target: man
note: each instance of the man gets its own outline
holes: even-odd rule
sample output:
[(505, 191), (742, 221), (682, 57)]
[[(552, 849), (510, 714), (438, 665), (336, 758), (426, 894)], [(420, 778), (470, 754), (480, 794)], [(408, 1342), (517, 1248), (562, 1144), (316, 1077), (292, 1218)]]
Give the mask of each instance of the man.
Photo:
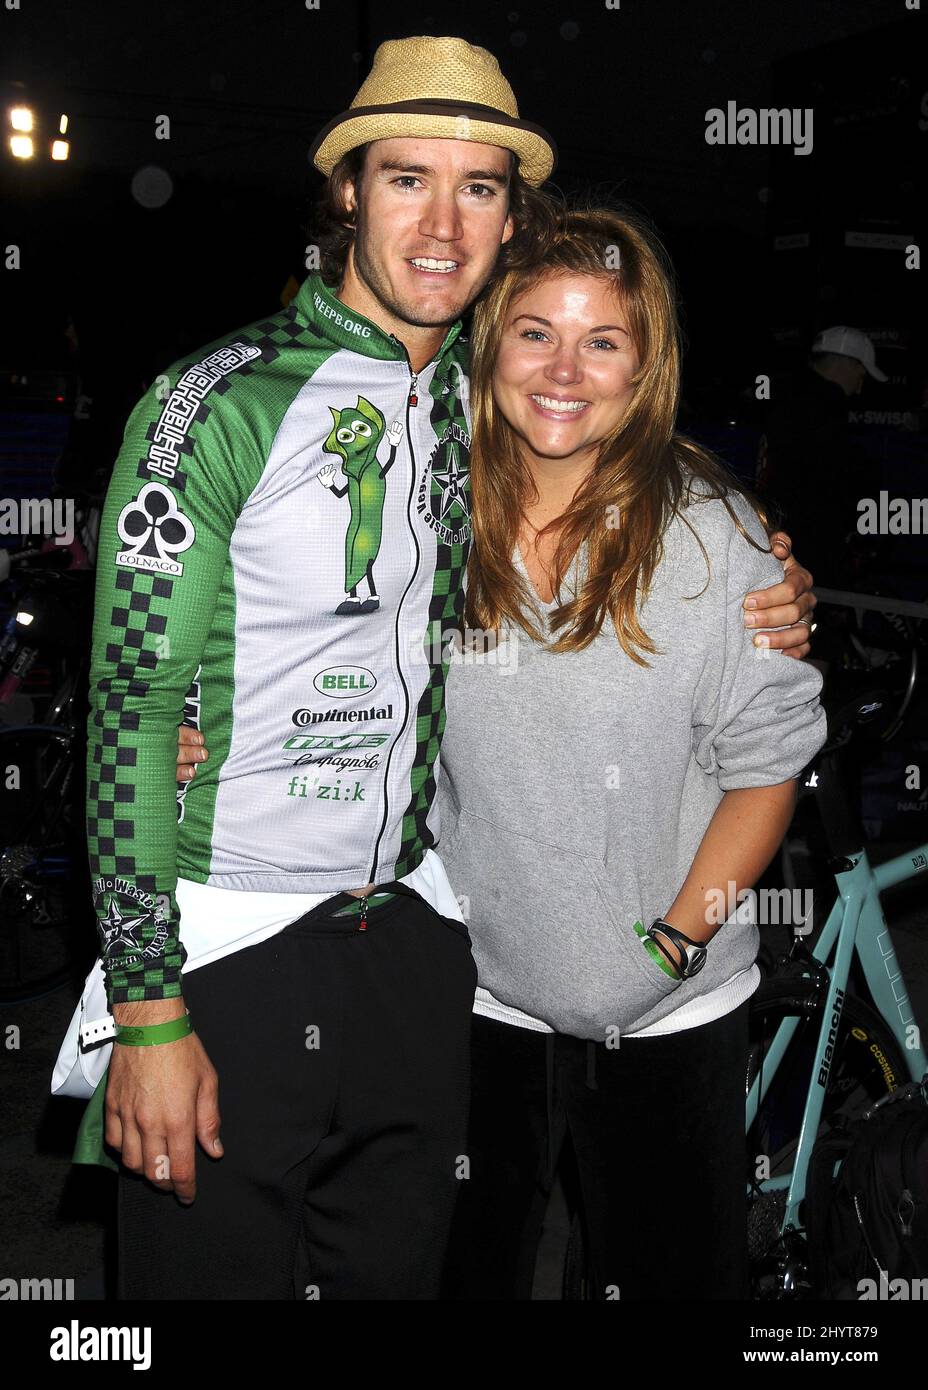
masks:
[(849, 577), (850, 554), (846, 535), (856, 527), (858, 499), (866, 493), (864, 459), (850, 440), (848, 422), (848, 399), (860, 394), (868, 376), (882, 383), (888, 378), (876, 365), (873, 342), (862, 332), (842, 325), (822, 330), (813, 343), (808, 363), (799, 380), (785, 393), (773, 399), (760, 451), (757, 487), (765, 500), (775, 502), (804, 556), (810, 559), (820, 582), (838, 588)]
[[(459, 317), (486, 284), (510, 240), (537, 232), (545, 210), (536, 190), (554, 167), (552, 140), (521, 118), (493, 56), (453, 37), (384, 42), (351, 108), (326, 125), (313, 147), (316, 166), (328, 176), (329, 227), (321, 275), (311, 274), (289, 309), (206, 348), (197, 363), (175, 365), (165, 401), (148, 396), (131, 417), (102, 522), (93, 669), (89, 830), (110, 1003), (119, 1028), (106, 1095), (106, 1138), (120, 1153), (120, 1291), (123, 1297), (435, 1298), (465, 1140), (469, 1018), (475, 979), (465, 926), (436, 854), (432, 805), (444, 717), (444, 676), (435, 640), (461, 613), (468, 538), (466, 360)], [(181, 789), (179, 826), (174, 820), (173, 746), (181, 719), (203, 732), (212, 755), (201, 776)], [(794, 566), (787, 582), (756, 598), (773, 627), (810, 612), (809, 576)], [(806, 627), (770, 639), (804, 652)], [(196, 1141), (211, 1161), (195, 1165)]]

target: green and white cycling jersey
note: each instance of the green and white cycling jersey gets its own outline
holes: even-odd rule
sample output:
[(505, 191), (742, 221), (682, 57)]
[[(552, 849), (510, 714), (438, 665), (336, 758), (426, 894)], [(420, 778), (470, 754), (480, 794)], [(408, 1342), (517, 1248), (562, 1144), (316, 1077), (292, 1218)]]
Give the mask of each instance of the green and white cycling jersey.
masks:
[[(177, 878), (244, 891), (329, 893), (408, 876), (438, 836), (433, 801), (444, 720), (445, 639), (460, 618), (470, 528), (467, 354), (459, 322), (450, 328), (437, 355), (415, 376), (402, 342), (341, 303), (318, 275), (309, 275), (289, 308), (214, 343), (159, 378), (131, 414), (104, 508), (100, 534), (91, 677), (88, 764), (88, 839), (109, 1004), (179, 995), (184, 954), (175, 891)], [(203, 730), (211, 756), (180, 791), (173, 778), (177, 728), (183, 720)]]

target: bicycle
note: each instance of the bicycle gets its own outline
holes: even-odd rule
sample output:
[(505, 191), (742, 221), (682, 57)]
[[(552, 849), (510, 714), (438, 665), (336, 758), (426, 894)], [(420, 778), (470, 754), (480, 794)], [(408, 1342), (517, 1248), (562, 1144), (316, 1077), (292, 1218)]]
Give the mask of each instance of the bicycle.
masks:
[[(746, 1078), (746, 1124), (748, 1157), (749, 1243), (753, 1297), (786, 1299), (814, 1297), (806, 1255), (805, 1196), (809, 1165), (816, 1140), (836, 1125), (847, 1123), (909, 1082), (921, 1083), (928, 1072), (928, 1062), (882, 908), (881, 894), (928, 871), (928, 843), (918, 845), (884, 863), (873, 867), (856, 804), (844, 776), (849, 750), (868, 732), (877, 743), (894, 737), (911, 702), (919, 667), (918, 634), (910, 623), (911, 659), (903, 673), (901, 697), (893, 697), (883, 674), (865, 663), (862, 682), (855, 694), (828, 699), (829, 739), (802, 776), (805, 792), (816, 796), (837, 890), (835, 901), (811, 948), (799, 937), (768, 971), (752, 1001), (752, 1028)], [(871, 1003), (853, 987), (858, 981), (868, 990)]]

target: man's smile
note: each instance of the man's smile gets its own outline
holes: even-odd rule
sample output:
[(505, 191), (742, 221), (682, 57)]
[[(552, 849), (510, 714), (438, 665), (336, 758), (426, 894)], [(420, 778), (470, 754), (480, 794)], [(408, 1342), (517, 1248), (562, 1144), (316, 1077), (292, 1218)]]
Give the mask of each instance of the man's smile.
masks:
[(460, 269), (460, 261), (444, 258), (420, 257), (410, 258), (407, 262), (417, 273), (429, 277), (435, 275), (449, 275)]

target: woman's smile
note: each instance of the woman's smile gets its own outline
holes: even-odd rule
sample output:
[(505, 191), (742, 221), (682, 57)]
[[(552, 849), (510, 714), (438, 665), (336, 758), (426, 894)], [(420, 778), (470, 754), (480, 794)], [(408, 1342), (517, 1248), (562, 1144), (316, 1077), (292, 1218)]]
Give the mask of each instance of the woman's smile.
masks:
[(540, 415), (550, 419), (561, 421), (579, 418), (591, 405), (591, 401), (574, 397), (561, 398), (544, 393), (530, 394), (529, 398)]

